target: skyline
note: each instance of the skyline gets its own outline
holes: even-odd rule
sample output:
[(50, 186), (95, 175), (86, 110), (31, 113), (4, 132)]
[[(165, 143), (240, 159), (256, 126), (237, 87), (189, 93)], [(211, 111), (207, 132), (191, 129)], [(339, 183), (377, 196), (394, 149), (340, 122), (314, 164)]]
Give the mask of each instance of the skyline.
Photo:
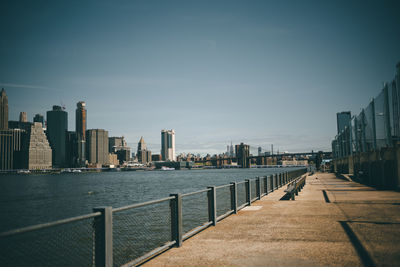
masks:
[(5, 41), (0, 44), (0, 86), (4, 87), (9, 97), (9, 120), (18, 120), (19, 112), (26, 111), (29, 122), (37, 112), (43, 115), (54, 105), (64, 104), (68, 113), (68, 130), (74, 130), (76, 102), (85, 101), (87, 105), (87, 127), (104, 129), (110, 132), (110, 136), (124, 136), (134, 152), (139, 138), (143, 135), (150, 150), (159, 154), (161, 142), (159, 134), (161, 129), (175, 129), (177, 154), (183, 152), (215, 154), (225, 152), (226, 144), (243, 142), (250, 145), (254, 155), (258, 146), (268, 150), (273, 143), (275, 150), (295, 152), (330, 150), (330, 143), (336, 134), (336, 113), (349, 110), (355, 115), (379, 93), (383, 82), (393, 80), (396, 64), (400, 59), (400, 24), (395, 12), (400, 6), (397, 1), (323, 3), (311, 0), (301, 4), (294, 2), (274, 4), (257, 1), (247, 3), (234, 1), (226, 2), (159, 2), (123, 1), (113, 4), (104, 2), (64, 3), (41, 2), (24, 4), (4, 1), (1, 5), (6, 15), (0, 19), (0, 29)]

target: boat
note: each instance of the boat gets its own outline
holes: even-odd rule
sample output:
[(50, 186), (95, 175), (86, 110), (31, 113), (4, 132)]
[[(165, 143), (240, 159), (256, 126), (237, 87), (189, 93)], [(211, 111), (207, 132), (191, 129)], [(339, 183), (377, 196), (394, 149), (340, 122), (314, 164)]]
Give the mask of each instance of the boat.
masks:
[(163, 167), (162, 165), (161, 170), (166, 171), (170, 171), (175, 170), (175, 168), (171, 168), (164, 166)]
[(83, 172), (79, 169), (73, 169), (72, 172), (75, 173), (80, 173)]

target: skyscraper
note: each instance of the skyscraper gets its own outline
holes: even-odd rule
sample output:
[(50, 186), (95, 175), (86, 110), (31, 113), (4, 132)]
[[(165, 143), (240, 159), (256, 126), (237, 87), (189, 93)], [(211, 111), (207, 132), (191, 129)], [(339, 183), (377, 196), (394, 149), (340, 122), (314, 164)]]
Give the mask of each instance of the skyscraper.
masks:
[(55, 105), (51, 111), (47, 111), (47, 129), (46, 133), (47, 133), (48, 140), (52, 149), (52, 162), (54, 167), (62, 167), (66, 166), (66, 137), (68, 126), (67, 112), (63, 110), (60, 106)]
[(7, 130), (8, 128), (8, 98), (4, 89), (3, 87), (0, 96), (0, 130)]
[(145, 163), (150, 162), (152, 161), (151, 156), (151, 151), (147, 150), (147, 147), (145, 142), (144, 141), (143, 137), (142, 136), (138, 144), (137, 153), (137, 157), (139, 162), (141, 163)]
[(108, 132), (103, 129), (91, 129), (86, 131), (86, 143), (87, 159), (90, 164), (98, 164), (102, 165), (108, 163), (108, 146), (109, 148), (108, 141), (109, 143), (108, 136)]
[(25, 112), (20, 112), (19, 119), (20, 122), (27, 122), (27, 113)]
[(174, 130), (162, 130), (161, 133), (161, 152), (162, 160), (169, 161), (175, 161), (176, 157), (175, 156), (175, 134)]
[(76, 135), (77, 149), (78, 165), (80, 166), (84, 166), (86, 159), (86, 136), (87, 122), (87, 118), (86, 103), (83, 101), (81, 101), (77, 103), (76, 115)]

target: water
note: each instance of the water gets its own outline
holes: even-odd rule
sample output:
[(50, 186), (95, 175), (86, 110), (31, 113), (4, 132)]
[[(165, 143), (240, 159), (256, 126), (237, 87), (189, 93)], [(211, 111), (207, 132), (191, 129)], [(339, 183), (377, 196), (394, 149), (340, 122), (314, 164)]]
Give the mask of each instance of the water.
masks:
[(101, 206), (119, 207), (135, 203), (167, 197), (171, 193), (184, 193), (204, 189), (208, 186), (226, 184), (232, 182), (271, 174), (283, 170), (282, 168), (262, 169), (219, 169), (197, 170), (167, 171), (106, 172), (96, 173), (72, 173), (41, 175), (0, 175), (0, 209), (2, 213), (2, 220), (0, 220), (0, 232), (22, 227), (90, 213), (94, 207)]

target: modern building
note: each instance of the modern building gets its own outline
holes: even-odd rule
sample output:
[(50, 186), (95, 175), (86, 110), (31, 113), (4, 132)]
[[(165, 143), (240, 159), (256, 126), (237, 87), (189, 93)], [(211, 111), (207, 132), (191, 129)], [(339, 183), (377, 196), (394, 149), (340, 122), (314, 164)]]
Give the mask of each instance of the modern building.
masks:
[[(66, 138), (66, 167), (81, 167), (85, 165), (80, 164), (78, 153), (79, 146), (77, 145), (79, 144), (78, 140), (77, 133), (73, 131), (67, 131)], [(84, 158), (86, 158), (85, 155)], [(85, 152), (85, 147), (84, 150)]]
[(35, 114), (34, 119), (33, 117), (33, 122), (39, 122), (43, 125), (41, 126), (44, 127), (44, 116), (40, 114)]
[(76, 142), (75, 146), (77, 150), (77, 165), (80, 166), (84, 166), (86, 161), (86, 138), (87, 120), (87, 116), (86, 103), (83, 101), (81, 101), (77, 103), (76, 115)]
[(14, 161), (14, 151), (13, 146), (14, 146), (13, 142), (14, 142), (13, 134), (13, 130), (0, 130), (0, 170), (9, 170), (13, 169)]
[(27, 117), (27, 113), (25, 112), (20, 112), (19, 119), (20, 122), (28, 122)]
[(174, 130), (162, 130), (161, 133), (161, 152), (162, 160), (167, 161), (174, 161), (176, 160), (175, 151), (175, 134)]
[(240, 144), (235, 146), (236, 156), (238, 160), (237, 164), (243, 167), (241, 168), (249, 168), (250, 166), (250, 162), (249, 158), (250, 154), (250, 146), (242, 143)]
[(52, 150), (45, 134), (41, 123), (36, 122), (32, 124), (30, 129), (25, 134), (23, 138), (23, 142), (21, 151), (18, 157), (19, 158), (20, 166), (17, 168), (28, 169), (52, 169)]
[(351, 112), (349, 111), (342, 111), (344, 112), (337, 113), (337, 133), (340, 134), (345, 128), (350, 126), (351, 118)]
[(53, 156), (52, 157), (52, 162), (54, 167), (66, 167), (66, 138), (68, 127), (68, 123), (67, 112), (60, 106), (54, 105), (52, 110), (47, 112), (47, 128), (46, 132), (48, 140), (52, 149)]
[(2, 90), (0, 94), (0, 130), (8, 130), (8, 98), (4, 89), (3, 87)]
[(109, 147), (109, 143), (108, 132), (103, 129), (91, 129), (86, 131), (86, 149), (87, 153), (86, 157), (90, 165), (91, 164), (97, 164), (101, 165), (108, 164), (109, 159), (108, 155), (109, 153), (108, 149)]
[(147, 147), (145, 142), (144, 141), (143, 137), (142, 136), (138, 144), (137, 153), (137, 158), (140, 164), (141, 163), (148, 163), (152, 161), (151, 151), (147, 150)]

